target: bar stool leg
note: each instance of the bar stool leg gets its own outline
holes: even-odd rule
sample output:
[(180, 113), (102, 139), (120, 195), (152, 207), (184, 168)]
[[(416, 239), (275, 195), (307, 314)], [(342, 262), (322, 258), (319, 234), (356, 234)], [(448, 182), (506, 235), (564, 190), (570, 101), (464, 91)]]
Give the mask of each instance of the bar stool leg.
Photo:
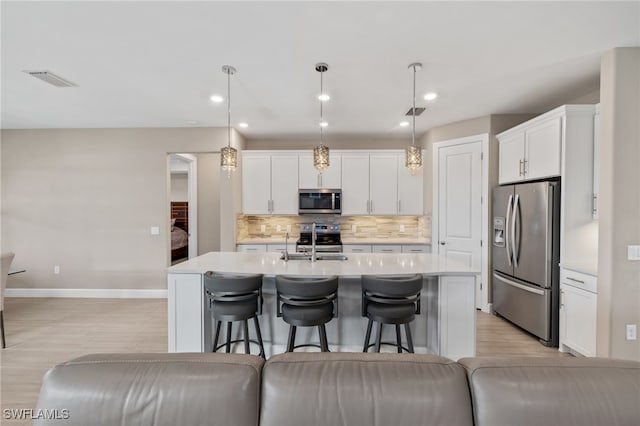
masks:
[(259, 342), (260, 352), (259, 356), (264, 357), (262, 358), (266, 359), (262, 337), (258, 318), (257, 316), (254, 316), (254, 323), (256, 331), (258, 342)]
[(398, 353), (402, 353), (402, 343), (400, 326), (401, 325), (397, 324), (395, 326), (396, 331), (397, 351)]
[(369, 345), (373, 322), (372, 319), (368, 319), (367, 331), (366, 332), (364, 345), (363, 350), (363, 352), (368, 352)]
[(213, 345), (212, 352), (216, 352), (217, 350), (217, 345), (219, 337), (221, 326), (222, 322), (217, 320), (215, 321), (216, 325), (216, 328), (214, 340)]
[(227, 336), (226, 347), (226, 353), (230, 353), (231, 342), (232, 322), (227, 322), (227, 328), (226, 332)]
[(294, 350), (294, 346), (296, 331), (296, 326), (290, 325), (289, 336), (288, 341), (287, 352), (293, 352)]
[(380, 349), (382, 330), (383, 325), (380, 321), (378, 324), (378, 326), (376, 340), (375, 344), (375, 348), (376, 352), (380, 353)]
[(318, 326), (318, 328), (321, 345), (321, 351), (324, 352), (329, 352), (327, 338), (326, 333), (326, 329), (324, 324), (322, 324)]
[(407, 340), (408, 348), (410, 353), (414, 353), (414, 349), (412, 340), (411, 331), (409, 325), (409, 323), (405, 323), (404, 325), (405, 327), (405, 331)]
[(248, 321), (245, 319), (243, 322), (244, 345), (245, 350), (245, 354), (250, 354), (249, 335), (248, 325)]

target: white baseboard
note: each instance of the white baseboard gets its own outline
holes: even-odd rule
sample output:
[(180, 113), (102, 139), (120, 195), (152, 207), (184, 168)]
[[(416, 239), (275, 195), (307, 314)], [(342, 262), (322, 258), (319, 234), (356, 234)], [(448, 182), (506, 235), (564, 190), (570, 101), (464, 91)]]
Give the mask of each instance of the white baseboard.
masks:
[(5, 297), (25, 297), (44, 298), (48, 297), (63, 298), (161, 298), (167, 299), (167, 289), (73, 289), (51, 288), (5, 288)]

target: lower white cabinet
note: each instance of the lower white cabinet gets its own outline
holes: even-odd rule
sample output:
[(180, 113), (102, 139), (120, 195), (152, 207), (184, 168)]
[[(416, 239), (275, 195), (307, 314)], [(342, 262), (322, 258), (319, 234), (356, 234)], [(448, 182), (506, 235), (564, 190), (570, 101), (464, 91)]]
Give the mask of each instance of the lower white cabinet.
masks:
[(402, 245), (402, 253), (431, 253), (431, 246), (429, 245)]
[(401, 253), (402, 251), (402, 246), (400, 245), (372, 245), (372, 252), (375, 253)]
[(596, 341), (597, 277), (561, 268), (560, 297), (560, 350), (574, 352), (586, 356), (596, 356)]
[(267, 250), (267, 245), (265, 244), (238, 244), (236, 247), (236, 251), (239, 252), (266, 252)]
[(402, 245), (380, 244), (375, 244), (371, 245), (367, 244), (346, 244), (342, 246), (345, 253), (431, 253), (431, 246), (427, 244), (410, 244)]
[(351, 244), (347, 244), (343, 245), (343, 252), (346, 253), (371, 253), (372, 251), (371, 245)]

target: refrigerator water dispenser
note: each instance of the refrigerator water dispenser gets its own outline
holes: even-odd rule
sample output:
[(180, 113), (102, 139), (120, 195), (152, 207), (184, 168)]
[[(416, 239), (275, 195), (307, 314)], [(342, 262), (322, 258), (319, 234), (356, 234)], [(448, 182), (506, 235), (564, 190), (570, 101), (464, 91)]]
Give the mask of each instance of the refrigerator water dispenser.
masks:
[(495, 217), (493, 221), (493, 245), (497, 247), (505, 247), (505, 242), (504, 225), (505, 219), (501, 217)]

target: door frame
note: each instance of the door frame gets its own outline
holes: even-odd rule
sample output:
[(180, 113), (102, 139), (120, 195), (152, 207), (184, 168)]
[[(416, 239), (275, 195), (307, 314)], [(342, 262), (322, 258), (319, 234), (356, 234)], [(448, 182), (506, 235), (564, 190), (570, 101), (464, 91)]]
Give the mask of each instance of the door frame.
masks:
[(460, 145), (464, 145), (472, 143), (481, 142), (481, 195), (482, 199), (481, 208), (482, 212), (481, 223), (481, 272), (477, 278), (481, 282), (480, 309), (485, 312), (490, 312), (490, 308), (488, 299), (489, 291), (489, 251), (490, 239), (488, 233), (488, 223), (490, 198), (488, 185), (489, 177), (488, 169), (489, 159), (489, 133), (475, 135), (433, 143), (433, 153), (432, 157), (433, 169), (432, 212), (432, 250), (434, 254), (440, 254), (439, 235), (439, 165), (440, 149)]
[[(172, 155), (180, 157), (183, 161), (187, 163), (187, 178), (188, 182), (187, 191), (187, 199), (189, 207), (188, 213), (189, 229), (188, 258), (190, 259), (198, 256), (198, 228), (197, 181), (197, 158), (194, 154), (178, 153), (168, 153), (169, 162)], [(168, 219), (170, 222), (171, 216), (171, 209), (169, 204), (169, 210)], [(169, 237), (169, 248), (171, 247), (170, 236)], [(169, 177), (170, 179), (171, 170), (169, 166)], [(171, 248), (168, 252), (171, 253)]]

